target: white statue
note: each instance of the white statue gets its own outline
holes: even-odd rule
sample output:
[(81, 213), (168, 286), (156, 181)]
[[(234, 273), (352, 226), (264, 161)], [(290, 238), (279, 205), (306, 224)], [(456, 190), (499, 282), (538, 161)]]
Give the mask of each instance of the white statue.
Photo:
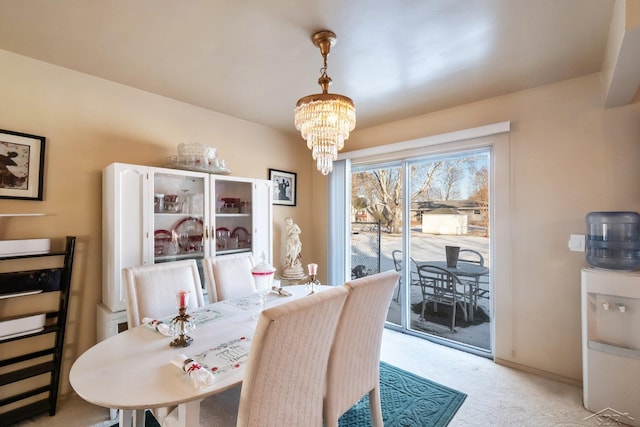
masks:
[(285, 218), (287, 239), (286, 242), (286, 254), (284, 264), (283, 278), (292, 279), (304, 279), (306, 276), (302, 267), (301, 258), (302, 243), (300, 239), (301, 230), (299, 226), (293, 222), (291, 217)]

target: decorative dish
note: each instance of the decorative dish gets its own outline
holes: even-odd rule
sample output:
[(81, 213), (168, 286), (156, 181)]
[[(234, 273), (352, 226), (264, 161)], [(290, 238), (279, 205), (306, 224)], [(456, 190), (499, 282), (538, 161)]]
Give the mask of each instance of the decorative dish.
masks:
[(201, 251), (203, 246), (202, 242), (203, 236), (203, 222), (201, 218), (191, 217), (187, 217), (177, 222), (174, 226), (173, 230), (178, 240), (181, 249), (183, 253)]
[(231, 237), (237, 237), (239, 242), (240, 247), (241, 246), (246, 246), (249, 242), (250, 244), (250, 234), (246, 228), (242, 227), (237, 227), (231, 232)]
[(171, 242), (172, 238), (172, 232), (167, 230), (159, 229), (160, 230), (155, 230), (154, 235), (154, 249), (155, 255), (166, 255), (168, 251), (169, 247), (169, 243)]

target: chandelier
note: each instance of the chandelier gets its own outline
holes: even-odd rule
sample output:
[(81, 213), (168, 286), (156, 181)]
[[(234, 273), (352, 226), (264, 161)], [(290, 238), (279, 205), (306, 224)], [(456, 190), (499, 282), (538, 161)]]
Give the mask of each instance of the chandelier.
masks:
[(320, 31), (312, 36), (312, 43), (320, 49), (324, 62), (318, 82), (322, 89), (322, 93), (305, 96), (297, 102), (295, 112), (295, 126), (307, 143), (308, 148), (312, 150), (312, 158), (316, 160), (317, 168), (324, 176), (333, 170), (333, 163), (337, 158), (337, 152), (343, 148), (345, 140), (349, 138), (349, 133), (354, 129), (356, 120), (354, 102), (349, 98), (342, 95), (328, 93), (328, 86), (332, 83), (332, 79), (327, 75), (327, 57), (331, 48), (336, 42), (336, 35), (330, 31)]

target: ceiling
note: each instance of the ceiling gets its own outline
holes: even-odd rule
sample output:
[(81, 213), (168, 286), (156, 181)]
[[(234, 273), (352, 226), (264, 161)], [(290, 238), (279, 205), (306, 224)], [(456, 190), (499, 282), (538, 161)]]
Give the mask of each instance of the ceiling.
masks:
[(405, 0), (399, 1), (341, 0), (191, 0), (186, 2), (171, 0), (0, 0), (0, 49), (23, 55), (294, 134), (293, 111), (298, 98), (321, 91), (317, 83), (323, 59), (311, 40), (312, 33), (325, 28), (336, 32), (338, 41), (328, 58), (328, 73), (334, 82), (329, 91), (352, 97), (357, 107), (357, 128), (363, 128), (574, 77), (602, 70), (615, 0)]

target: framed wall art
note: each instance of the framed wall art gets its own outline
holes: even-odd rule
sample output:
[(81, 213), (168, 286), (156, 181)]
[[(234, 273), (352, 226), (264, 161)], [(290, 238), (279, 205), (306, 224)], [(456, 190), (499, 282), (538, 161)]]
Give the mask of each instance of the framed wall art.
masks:
[(296, 186), (297, 174), (293, 172), (290, 172), (273, 169), (269, 169), (269, 178), (273, 184), (273, 205), (279, 205), (296, 206)]
[(0, 130), (0, 198), (12, 199), (43, 200), (44, 161), (45, 145), (45, 137), (4, 130)]

